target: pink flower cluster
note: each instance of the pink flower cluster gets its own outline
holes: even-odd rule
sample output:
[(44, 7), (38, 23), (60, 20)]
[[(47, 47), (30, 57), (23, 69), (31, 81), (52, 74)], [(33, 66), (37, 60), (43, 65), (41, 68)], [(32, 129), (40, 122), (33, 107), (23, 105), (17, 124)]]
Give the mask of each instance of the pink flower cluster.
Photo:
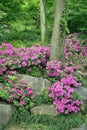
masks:
[[(56, 60), (52, 60), (54, 61), (47, 62), (47, 68), (46, 66), (47, 72), (47, 74), (51, 77), (57, 77), (55, 78), (59, 80), (58, 81), (54, 83), (50, 88), (49, 86), (49, 97), (53, 98), (53, 103), (55, 106), (58, 114), (59, 113), (63, 113), (67, 114), (71, 112), (75, 112), (75, 113), (79, 111), (80, 109), (80, 107), (82, 103), (80, 100), (74, 100), (73, 95), (74, 92), (76, 87), (79, 87), (77, 86), (82, 85), (76, 81), (75, 77), (72, 76), (72, 74), (75, 70), (76, 68), (77, 70), (77, 66), (72, 66), (65, 64), (67, 63), (62, 63)], [(70, 64), (72, 65), (71, 61)]]
[(86, 45), (87, 41), (87, 40), (84, 40), (83, 43), (85, 44), (81, 45), (81, 42), (83, 41), (79, 40), (78, 40), (77, 36), (79, 35), (77, 34), (73, 34), (71, 35), (71, 34), (66, 37), (65, 48), (65, 57), (68, 62), (69, 59), (69, 62), (72, 58), (73, 63), (76, 63), (77, 61), (77, 64), (81, 64), (79, 63), (84, 64), (85, 64), (85, 59), (87, 56), (87, 43)]
[(7, 69), (12, 70), (17, 69), (22, 67), (26, 67), (29, 72), (32, 68), (32, 66), (38, 66), (39, 69), (42, 69), (45, 65), (49, 59), (50, 55), (50, 47), (46, 47), (42, 46), (42, 47), (38, 45), (27, 48), (26, 49), (22, 48), (15, 49), (12, 45), (5, 43), (3, 43), (0, 47), (0, 75), (2, 75)]
[(79, 110), (80, 112), (80, 107), (82, 103), (82, 101), (78, 100), (74, 100), (73, 98), (73, 94), (75, 90), (74, 86), (75, 87), (76, 87), (80, 85), (72, 75), (68, 75), (68, 76), (61, 79), (61, 81), (58, 81), (54, 83), (51, 87), (48, 88), (50, 89), (48, 89), (50, 93), (49, 96), (49, 97), (53, 98), (53, 104), (55, 105), (57, 112), (58, 113), (62, 113), (69, 114), (71, 112), (75, 112), (76, 114)]
[(63, 73), (62, 63), (61, 62), (56, 60), (52, 60), (52, 61), (47, 62), (46, 68), (47, 72), (48, 75), (52, 77), (60, 77), (60, 74)]
[(46, 68), (47, 72), (47, 74), (51, 77), (55, 77), (59, 79), (61, 76), (62, 74), (63, 76), (67, 74), (73, 73), (78, 66), (73, 66), (71, 63), (72, 66), (65, 64), (67, 63), (62, 63), (62, 62), (55, 60), (54, 60), (47, 62)]
[[(7, 84), (5, 87), (6, 90), (9, 95), (9, 98), (7, 100), (12, 103), (14, 103), (14, 105), (21, 106), (25, 106), (30, 104), (30, 98), (31, 100), (34, 96), (34, 94), (31, 88), (30, 87), (24, 80), (20, 79), (20, 77), (17, 77), (16, 72), (14, 71), (7, 71), (7, 72), (4, 76), (4, 77), (7, 82), (6, 84)], [(18, 79), (20, 80), (17, 80)]]
[[(5, 71), (9, 69), (10, 70), (19, 69), (23, 67), (24, 67), (29, 71), (31, 71), (33, 66), (37, 66), (40, 69), (42, 69), (46, 67), (47, 69), (47, 72), (49, 76), (54, 76), (58, 77), (62, 71), (61, 62), (55, 61), (54, 60), (54, 64), (52, 60), (52, 65), (47, 61), (49, 61), (50, 53), (50, 48), (48, 45), (47, 47), (41, 46), (38, 45), (27, 48), (26, 49), (22, 48), (15, 49), (12, 45), (5, 43), (3, 43), (0, 47), (0, 75), (2, 75)], [(76, 65), (76, 61), (78, 65), (79, 64), (81, 63), (85, 64), (85, 57), (87, 57), (87, 45), (80, 46), (81, 41), (79, 40), (77, 40), (77, 34), (73, 34), (75, 35), (68, 35), (66, 39), (65, 46), (65, 57), (68, 63), (69, 60), (70, 67), (66, 68), (67, 69), (73, 72), (73, 68), (70, 66), (73, 64), (74, 64)], [(87, 41), (83, 41), (86, 43)], [(48, 69), (51, 68), (50, 70)], [(47, 63), (47, 67), (46, 66)], [(56, 68), (55, 66), (56, 64)], [(72, 70), (70, 69), (72, 68)]]

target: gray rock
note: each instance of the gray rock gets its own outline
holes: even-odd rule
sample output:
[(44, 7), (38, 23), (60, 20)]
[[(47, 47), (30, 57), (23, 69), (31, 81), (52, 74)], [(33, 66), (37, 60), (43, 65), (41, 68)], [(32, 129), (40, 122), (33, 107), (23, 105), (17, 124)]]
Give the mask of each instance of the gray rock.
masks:
[(81, 110), (86, 113), (87, 113), (87, 88), (81, 87), (83, 86), (78, 86), (78, 90), (77, 88), (76, 92), (82, 99), (83, 101), (82, 107), (81, 105)]
[(37, 115), (48, 115), (53, 117), (57, 115), (55, 107), (52, 105), (46, 105), (42, 104), (44, 105), (33, 107), (31, 110), (32, 114)]
[(78, 89), (77, 87), (76, 93), (80, 95), (81, 96), (83, 100), (87, 100), (87, 88), (81, 87), (83, 86), (78, 86)]
[(78, 128), (74, 128), (70, 130), (87, 130), (87, 128), (85, 124), (82, 125)]
[(12, 115), (15, 111), (15, 107), (14, 109), (13, 105), (5, 104), (0, 103), (0, 127), (7, 124), (11, 118)]
[(48, 88), (51, 84), (51, 82), (49, 80), (41, 78), (33, 77), (32, 76), (17, 74), (28, 83), (35, 93), (35, 94), (39, 95), (40, 94), (44, 91), (48, 89)]

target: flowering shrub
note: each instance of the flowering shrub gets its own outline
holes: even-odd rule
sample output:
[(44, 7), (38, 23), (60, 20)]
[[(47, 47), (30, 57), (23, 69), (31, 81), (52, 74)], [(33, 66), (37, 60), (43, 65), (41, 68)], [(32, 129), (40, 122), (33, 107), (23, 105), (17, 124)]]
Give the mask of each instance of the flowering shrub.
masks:
[(6, 81), (5, 92), (6, 90), (8, 95), (9, 95), (7, 99), (7, 101), (11, 102), (12, 103), (16, 106), (20, 106), (18, 107), (22, 106), (27, 109), (29, 109), (29, 107), (33, 105), (32, 102), (33, 97), (34, 99), (34, 94), (32, 90), (28, 84), (26, 82), (15, 75), (17, 73), (14, 71), (7, 71), (7, 72), (4, 77)]
[[(4, 95), (6, 95), (6, 90), (9, 96), (7, 100), (17, 106), (23, 106), (27, 109), (31, 106), (33, 105), (32, 100), (32, 99), (34, 96), (32, 89), (30, 88), (26, 82), (18, 77), (17, 79), (16, 74), (16, 73), (20, 73), (19, 72), (31, 74), (34, 69), (34, 73), (32, 73), (37, 75), (37, 74), (41, 75), (42, 71), (45, 70), (49, 78), (55, 78), (56, 82), (49, 88), (49, 92), (50, 92), (49, 96), (53, 99), (53, 103), (56, 107), (58, 113), (63, 113), (67, 114), (71, 112), (75, 112), (75, 113), (79, 111), (82, 102), (80, 100), (74, 99), (74, 97), (73, 95), (75, 91), (75, 88), (80, 85), (73, 76), (72, 73), (80, 67), (79, 64), (86, 64), (87, 60), (87, 45), (85, 44), (82, 46), (80, 45), (81, 41), (79, 40), (77, 40), (77, 34), (74, 34), (74, 37), (73, 35), (69, 35), (66, 39), (64, 53), (65, 51), (65, 57), (66, 63), (63, 63), (59, 61), (54, 60), (49, 62), (50, 52), (50, 47), (48, 46), (46, 47), (37, 45), (25, 49), (23, 48), (19, 48), (15, 49), (12, 45), (5, 43), (3, 43), (0, 47), (0, 82), (4, 80), (5, 85), (6, 84), (5, 88), (5, 92)], [(87, 42), (87, 41), (83, 41), (86, 42)], [(39, 70), (39, 74), (38, 72)]]
[(61, 113), (70, 114), (68, 113), (73, 112), (77, 113), (80, 109), (80, 107), (82, 103), (80, 100), (74, 100), (73, 98), (73, 94), (75, 90), (75, 86), (76, 87), (80, 85), (72, 75), (68, 75), (68, 76), (61, 79), (61, 81), (58, 81), (54, 83), (50, 88), (49, 86), (49, 93), (50, 91), (49, 97), (53, 98), (53, 104), (55, 105), (57, 112), (57, 113)]
[[(26, 49), (22, 48), (15, 49), (12, 45), (5, 43), (3, 43), (0, 47), (0, 75), (1, 75), (9, 69), (10, 70), (14, 70), (14, 69), (20, 72), (21, 69), (27, 72), (30, 72), (34, 66), (39, 67), (37, 68), (41, 70), (46, 68), (46, 62), (47, 64), (47, 68), (48, 74), (49, 76), (53, 76), (53, 75), (58, 77), (59, 73), (63, 73), (62, 72), (62, 69), (63, 65), (61, 66), (61, 63), (57, 61), (57, 64), (55, 60), (53, 66), (53, 62), (52, 61), (52, 65), (50, 65), (48, 61), (49, 61), (50, 53), (50, 48), (49, 46), (47, 47), (42, 46), (42, 47), (38, 45), (27, 48)], [(85, 62), (86, 62), (84, 57), (87, 57), (87, 47), (86, 45), (82, 46), (80, 46), (80, 40), (77, 40), (75, 37), (74, 39), (72, 35), (70, 35), (66, 38), (65, 47), (65, 57), (69, 65), (71, 66), (77, 62), (77, 64), (83, 63), (86, 64)], [(49, 70), (49, 66), (51, 66), (51, 68), (50, 72)], [(55, 64), (56, 65), (56, 69), (54, 66)], [(60, 66), (61, 68), (61, 70), (60, 71)], [(54, 69), (54, 67), (55, 68), (55, 72)], [(70, 37), (72, 36), (72, 38)], [(68, 68), (70, 68), (69, 66)], [(58, 73), (56, 73), (57, 71)]]
[(72, 74), (75, 70), (75, 68), (76, 70), (78, 66), (72, 66), (72, 64), (70, 61), (70, 65), (68, 65), (65, 63), (60, 62), (56, 60), (52, 60), (54, 61), (47, 62), (47, 68), (46, 66), (47, 72), (47, 74), (51, 77), (56, 77), (58, 81), (57, 81), (50, 87), (49, 87), (48, 91), (49, 89), (49, 98), (50, 96), (53, 100), (53, 104), (55, 105), (57, 112), (58, 113), (63, 113), (67, 114), (71, 112), (75, 112), (76, 114), (80, 109), (80, 105), (81, 107), (82, 101), (80, 100), (74, 99), (73, 94), (75, 92), (75, 88), (79, 86), (80, 85), (82, 85), (76, 81), (75, 76), (74, 78)]
[(43, 69), (49, 58), (50, 54), (50, 47), (42, 47), (38, 45), (27, 48), (26, 49), (22, 48), (15, 49), (12, 45), (5, 43), (3, 43), (0, 47), (0, 75), (2, 75), (4, 71), (5, 72), (7, 69), (12, 70), (17, 69), (17, 70), (21, 68), (25, 68), (28, 70), (26, 71), (31, 71), (33, 65), (34, 66), (38, 66), (39, 69)]
[(66, 60), (70, 62), (72, 60), (75, 65), (76, 63), (79, 64), (86, 64), (87, 60), (86, 62), (85, 60), (87, 56), (87, 44), (86, 46), (87, 40), (84, 40), (83, 43), (85, 44), (81, 45), (81, 40), (78, 40), (77, 38), (78, 34), (76, 34), (70, 35), (72, 34), (68, 35), (66, 38), (65, 47), (65, 56)]
[(51, 77), (57, 77), (55, 78), (59, 79), (64, 76), (70, 74), (74, 72), (76, 68), (77, 70), (78, 66), (76, 66), (72, 65), (72, 63), (70, 63), (71, 65), (67, 65), (66, 63), (62, 63), (62, 62), (56, 60), (52, 60), (52, 61), (47, 62), (46, 71), (47, 69), (47, 74)]
[(60, 74), (63, 73), (63, 69), (62, 71), (63, 67), (62, 69), (62, 63), (61, 62), (56, 60), (52, 60), (52, 61), (47, 62), (46, 71), (47, 69), (47, 74), (51, 77), (60, 77)]

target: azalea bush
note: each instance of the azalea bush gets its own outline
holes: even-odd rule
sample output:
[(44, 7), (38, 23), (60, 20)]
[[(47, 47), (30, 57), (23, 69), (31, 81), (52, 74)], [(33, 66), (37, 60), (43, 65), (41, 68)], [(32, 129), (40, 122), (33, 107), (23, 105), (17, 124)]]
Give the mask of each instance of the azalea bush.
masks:
[[(26, 73), (30, 72), (34, 67), (38, 68), (38, 70), (42, 70), (41, 71), (45, 69), (46, 71), (46, 66), (48, 71), (49, 67), (49, 63), (50, 51), (50, 46), (45, 46), (47, 47), (37, 45), (27, 48), (19, 48), (15, 49), (11, 44), (3, 43), (0, 47), (0, 74), (2, 75), (5, 71), (9, 69), (10, 70), (17, 70), (17, 72)], [(75, 66), (79, 64), (86, 64), (87, 62), (87, 45), (85, 44), (82, 46), (80, 45), (81, 41), (77, 39), (77, 34), (75, 34), (67, 36), (65, 44), (65, 56), (66, 62), (68, 65), (68, 67), (73, 65)], [(58, 69), (58, 67), (61, 66), (61, 65), (60, 61), (58, 61), (55, 70), (57, 73)], [(63, 64), (61, 68), (61, 72), (58, 72), (59, 73), (63, 72), (62, 71)], [(52, 75), (56, 76), (53, 73), (52, 74)], [(86, 40), (83, 42), (86, 43)], [(51, 73), (47, 72), (48, 73), (50, 74)], [(56, 64), (55, 62), (54, 64)], [(53, 62), (52, 63), (53, 65)]]
[(58, 113), (63, 113), (67, 114), (71, 112), (78, 112), (80, 109), (80, 107), (82, 103), (79, 98), (79, 100), (74, 99), (73, 95), (75, 91), (76, 87), (80, 86), (82, 84), (78, 82), (77, 81), (76, 79), (72, 74), (75, 70), (77, 67), (78, 66), (68, 66), (67, 64), (60, 62), (56, 60), (54, 60), (52, 61), (47, 63), (47, 72), (50, 77), (56, 77), (56, 82), (50, 87), (49, 87), (48, 91), (49, 89), (49, 98), (50, 96), (53, 100), (53, 104), (55, 105), (57, 112)]
[[(11, 103), (18, 107), (23, 107), (25, 109), (30, 109), (30, 108), (33, 104), (32, 99), (34, 98), (34, 94), (32, 89), (31, 88), (28, 84), (29, 83), (27, 83), (22, 79), (18, 76), (16, 75), (16, 71), (7, 71), (5, 75), (4, 76), (5, 80), (5, 84), (3, 92), (6, 92), (6, 95), (9, 95), (4, 99), (7, 101), (10, 103)], [(1, 94), (0, 96), (1, 98)]]
[(24, 70), (25, 72), (28, 71), (30, 72), (32, 69), (32, 68), (36, 66), (37, 67), (41, 70), (45, 68), (46, 64), (49, 59), (50, 53), (50, 47), (42, 47), (38, 45), (27, 48), (26, 49), (22, 48), (15, 49), (12, 45), (5, 43), (3, 43), (0, 47), (0, 74), (2, 75), (5, 71), (9, 69), (10, 70), (17, 70), (19, 73), (22, 68), (22, 72)]
[(75, 72), (80, 69), (79, 63), (81, 65), (86, 65), (87, 61), (87, 45), (85, 44), (87, 41), (83, 41), (83, 47), (81, 41), (77, 39), (77, 34), (74, 34), (72, 35), (67, 36), (65, 44), (65, 62), (63, 63), (60, 61), (55, 60), (51, 61), (49, 61), (50, 55), (50, 46), (45, 46), (47, 47), (36, 45), (31, 47), (25, 48), (19, 48), (15, 49), (11, 44), (3, 43), (0, 47), (0, 82), (3, 82), (5, 85), (5, 92), (7, 92), (9, 96), (8, 96), (7, 100), (17, 106), (24, 106), (24, 108), (28, 109), (29, 107), (34, 105), (32, 101), (32, 100), (34, 96), (33, 92), (30, 86), (23, 80), (18, 77), (18, 81), (16, 75), (18, 73), (27, 74), (35, 76), (44, 76), (50, 80), (54, 84), (49, 88), (48, 92), (49, 98), (47, 99), (52, 98), (53, 103), (56, 107), (57, 113), (63, 113), (67, 114), (71, 112), (73, 112), (77, 113), (80, 109), (80, 107), (82, 103), (80, 99), (74, 96), (75, 91), (78, 86), (81, 85), (77, 79), (73, 74)]
[(82, 65), (87, 64), (87, 39), (85, 40), (79, 40), (78, 37), (79, 34), (75, 33), (73, 34), (71, 34), (66, 37), (65, 48), (65, 57), (67, 61), (68, 62), (72, 61), (72, 63), (76, 65), (77, 63), (78, 65), (81, 64)]
[(67, 63), (63, 63), (61, 62), (56, 60), (52, 60), (52, 61), (47, 62), (47, 66), (46, 67), (47, 73), (50, 77), (54, 77), (58, 79), (59, 79), (67, 74), (73, 73), (78, 67), (79, 66), (74, 66), (71, 61), (69, 64), (69, 66)]
[(50, 95), (49, 93), (49, 97), (53, 98), (53, 104), (55, 105), (57, 112), (58, 113), (62, 113), (69, 114), (71, 112), (75, 112), (76, 114), (79, 110), (80, 112), (80, 109), (82, 102), (83, 101), (79, 100), (73, 98), (73, 94), (75, 90), (75, 87), (78, 87), (80, 85), (72, 75), (68, 75), (67, 77), (61, 78), (61, 81), (58, 81), (53, 84), (49, 89)]

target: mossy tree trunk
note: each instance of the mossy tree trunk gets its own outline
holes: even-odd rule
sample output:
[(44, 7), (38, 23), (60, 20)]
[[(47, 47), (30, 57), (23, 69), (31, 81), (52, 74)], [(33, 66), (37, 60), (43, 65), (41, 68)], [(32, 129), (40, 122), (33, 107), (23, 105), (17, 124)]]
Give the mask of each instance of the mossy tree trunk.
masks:
[(45, 10), (45, 0), (40, 0), (40, 16), (41, 30), (41, 37), (42, 43), (44, 43), (46, 39), (46, 23)]
[(64, 28), (62, 28), (60, 23), (61, 19), (62, 16), (66, 8), (66, 0), (55, 0), (55, 12), (54, 21), (54, 25), (52, 37), (51, 42), (51, 49), (50, 60), (56, 59), (54, 60), (59, 60), (63, 61), (64, 59), (64, 48), (65, 34), (65, 30), (62, 29)]

